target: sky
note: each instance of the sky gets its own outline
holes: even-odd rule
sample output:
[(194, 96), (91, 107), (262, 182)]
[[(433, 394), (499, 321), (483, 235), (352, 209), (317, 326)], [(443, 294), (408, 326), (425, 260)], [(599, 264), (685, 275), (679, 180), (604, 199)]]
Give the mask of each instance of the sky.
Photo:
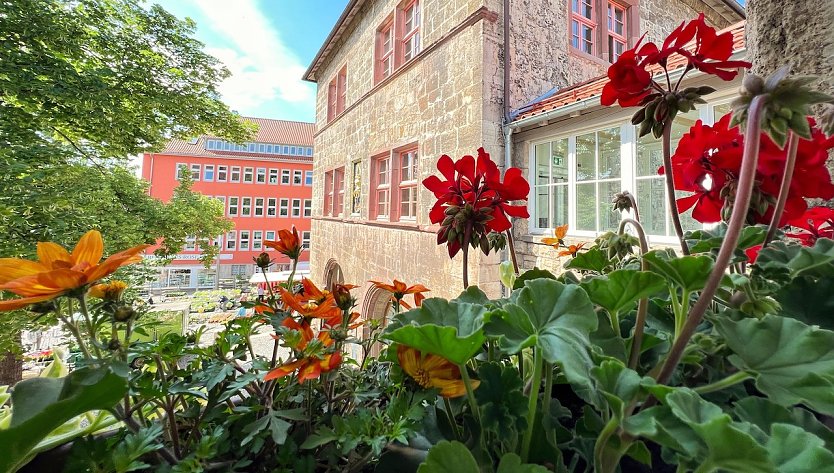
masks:
[(303, 75), (347, 4), (347, 0), (151, 0), (180, 18), (190, 17), (197, 23), (196, 38), (205, 44), (205, 51), (219, 59), (233, 75), (221, 84), (219, 90), (225, 103), (233, 110), (245, 116), (314, 122), (316, 85), (302, 80)]

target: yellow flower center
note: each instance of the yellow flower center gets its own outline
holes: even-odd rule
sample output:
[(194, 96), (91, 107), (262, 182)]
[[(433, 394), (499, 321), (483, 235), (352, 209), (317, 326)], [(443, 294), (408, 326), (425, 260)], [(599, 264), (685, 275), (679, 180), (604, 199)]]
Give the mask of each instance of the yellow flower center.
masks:
[(428, 371), (422, 368), (417, 368), (417, 369), (413, 376), (414, 380), (421, 386), (424, 388), (429, 388), (430, 386), (431, 377)]
[(318, 304), (313, 301), (309, 301), (302, 306), (305, 310), (306, 311), (313, 311), (318, 308)]

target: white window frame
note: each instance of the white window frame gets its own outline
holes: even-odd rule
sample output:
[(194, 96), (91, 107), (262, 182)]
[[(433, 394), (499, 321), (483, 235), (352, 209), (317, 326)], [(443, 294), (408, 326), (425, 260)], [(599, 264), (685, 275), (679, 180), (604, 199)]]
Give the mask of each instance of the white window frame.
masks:
[[(217, 168), (217, 182), (226, 182), (229, 176), (228, 173), (229, 170), (227, 165), (218, 165)], [(221, 173), (223, 177), (221, 179)]]
[(264, 217), (265, 198), (261, 197), (255, 197), (254, 200), (254, 204), (253, 217)]
[(313, 180), (313, 171), (309, 170), (305, 171), (304, 178), (304, 185), (307, 186), (312, 186)]
[(281, 174), (281, 185), (290, 185), (291, 183), (291, 170), (289, 169), (282, 169)]
[(259, 251), (263, 249), (263, 230), (256, 230), (252, 232), (252, 251)]
[[(190, 168), (192, 181), (197, 182), (201, 180), (201, 164), (190, 164)], [(196, 174), (196, 179), (195, 176), (195, 172)]]
[(297, 186), (299, 186), (304, 185), (304, 181), (303, 172), (302, 170), (293, 170), (293, 176), (292, 185)]
[(250, 251), (250, 234), (251, 234), (249, 230), (241, 230), (240, 232), (239, 245), (240, 251)]
[(175, 168), (175, 179), (180, 181), (181, 177), (182, 171), (190, 172), (189, 165), (186, 163), (176, 163)]
[[(252, 217), (252, 197), (241, 197), (240, 207), (240, 217)], [(246, 203), (248, 200), (248, 204)]]
[(268, 198), (266, 208), (266, 216), (274, 218), (277, 217), (277, 198)]
[(301, 199), (292, 199), (292, 211), (291, 216), (294, 218), (299, 218), (301, 215)]
[(279, 202), (279, 211), (278, 216), (282, 218), (288, 218), (289, 216), (289, 207), (290, 203), (288, 198), (281, 198)]
[[(244, 167), (243, 170), (242, 182), (247, 184), (251, 184), (254, 183), (254, 168), (252, 167)], [(248, 180), (247, 178), (248, 175)]]
[(306, 218), (311, 218), (312, 214), (312, 200), (310, 199), (305, 199), (303, 202), (303, 217)]
[[(207, 164), (203, 166), (203, 180), (207, 182), (214, 182), (216, 176), (215, 171), (215, 166), (213, 165)], [(211, 177), (209, 179), (208, 173), (210, 172), (211, 173)]]
[(225, 249), (228, 251), (236, 251), (237, 247), (236, 245), (237, 237), (237, 232), (234, 230), (227, 232)]
[(227, 217), (238, 217), (240, 214), (239, 206), (240, 204), (240, 197), (236, 196), (228, 196), (228, 202)]
[[(240, 166), (232, 166), (230, 170), (229, 178), (229, 182), (233, 183), (237, 183), (241, 182), (241, 177), (242, 171)], [(235, 175), (237, 176), (235, 179)]]
[(277, 185), (279, 182), (279, 178), (280, 170), (276, 168), (270, 168), (268, 174), (268, 183), (272, 185)]
[(266, 168), (258, 168), (256, 169), (256, 173), (255, 182), (258, 184), (266, 184), (267, 180), (267, 174), (266, 176), (267, 171)]
[(305, 251), (310, 249), (311, 231), (303, 231), (302, 234), (302, 247)]

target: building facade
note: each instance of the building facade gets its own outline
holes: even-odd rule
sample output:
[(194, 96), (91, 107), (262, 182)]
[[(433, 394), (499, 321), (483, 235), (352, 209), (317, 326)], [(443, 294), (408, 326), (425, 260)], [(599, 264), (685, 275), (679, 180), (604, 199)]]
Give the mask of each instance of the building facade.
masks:
[[(436, 162), (443, 153), (458, 158), (484, 147), (502, 168), (505, 162), (505, 125), (512, 110), (521, 109), (546, 93), (590, 80), (602, 74), (619, 53), (634, 45), (644, 30), (650, 39), (660, 39), (682, 21), (704, 10), (710, 23), (724, 28), (742, 17), (733, 0), (351, 0), (304, 77), (318, 84), (315, 180), (313, 203), (312, 239), (329, 243), (312, 249), (311, 268), (314, 278), (323, 284), (341, 280), (358, 285), (362, 313), (375, 318), (384, 310), (388, 295), (375, 290), (367, 281), (399, 279), (409, 284), (421, 283), (432, 289), (430, 296), (454, 297), (462, 290), (461, 257), (450, 260), (444, 247), (436, 245), (436, 229), (427, 218), (435, 197), (419, 183), (436, 172)], [(497, 268), (502, 255), (472, 254), (468, 279), (494, 297), (501, 291)]]
[[(306, 248), (310, 249), (313, 181), (313, 142), (314, 124), (268, 119), (246, 118), (258, 125), (258, 131), (251, 141), (238, 145), (213, 136), (203, 136), (189, 141), (173, 140), (160, 153), (148, 153), (143, 156), (142, 175), (150, 184), (150, 195), (164, 201), (171, 199), (182, 173), (188, 174), (193, 182), (193, 190), (223, 203), (226, 217), (234, 223), (234, 229), (211, 242), (220, 248), (219, 255), (210, 269), (206, 269), (200, 260), (202, 253), (194, 241), (188, 241), (182, 251), (166, 266), (161, 269), (157, 287), (209, 288), (241, 278), (249, 279), (256, 269), (253, 259), (264, 250), (263, 242), (276, 239), (278, 230), (296, 226)], [(273, 270), (289, 269), (289, 259), (273, 251), (276, 264)], [(305, 268), (309, 260), (309, 251), (304, 251), (301, 266)]]

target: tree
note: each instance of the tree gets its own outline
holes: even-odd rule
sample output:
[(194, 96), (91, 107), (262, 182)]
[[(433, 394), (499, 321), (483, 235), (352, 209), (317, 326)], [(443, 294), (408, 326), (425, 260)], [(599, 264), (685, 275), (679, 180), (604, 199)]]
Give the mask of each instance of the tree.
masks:
[[(0, 170), (0, 256), (33, 257), (36, 241), (52, 241), (69, 246), (91, 227), (101, 230), (109, 252), (162, 237), (164, 255), (178, 251), (188, 234), (204, 241), (229, 229), (220, 204), (190, 191), (190, 182), (184, 182), (167, 205), (148, 196), (146, 185), (126, 166), (130, 155), (159, 150), (171, 138), (210, 134), (238, 142), (246, 140), (254, 130), (220, 101), (217, 86), (229, 73), (215, 58), (202, 52), (202, 44), (193, 38), (195, 23), (178, 19), (157, 5), (145, 9), (135, 0), (0, 0)], [(32, 318), (29, 314), (4, 315), (3, 330), (12, 331), (0, 340), (19, 340), (14, 335)], [(4, 368), (0, 365), (0, 385), (11, 381), (2, 377)], [(209, 257), (215, 250), (206, 244)]]

